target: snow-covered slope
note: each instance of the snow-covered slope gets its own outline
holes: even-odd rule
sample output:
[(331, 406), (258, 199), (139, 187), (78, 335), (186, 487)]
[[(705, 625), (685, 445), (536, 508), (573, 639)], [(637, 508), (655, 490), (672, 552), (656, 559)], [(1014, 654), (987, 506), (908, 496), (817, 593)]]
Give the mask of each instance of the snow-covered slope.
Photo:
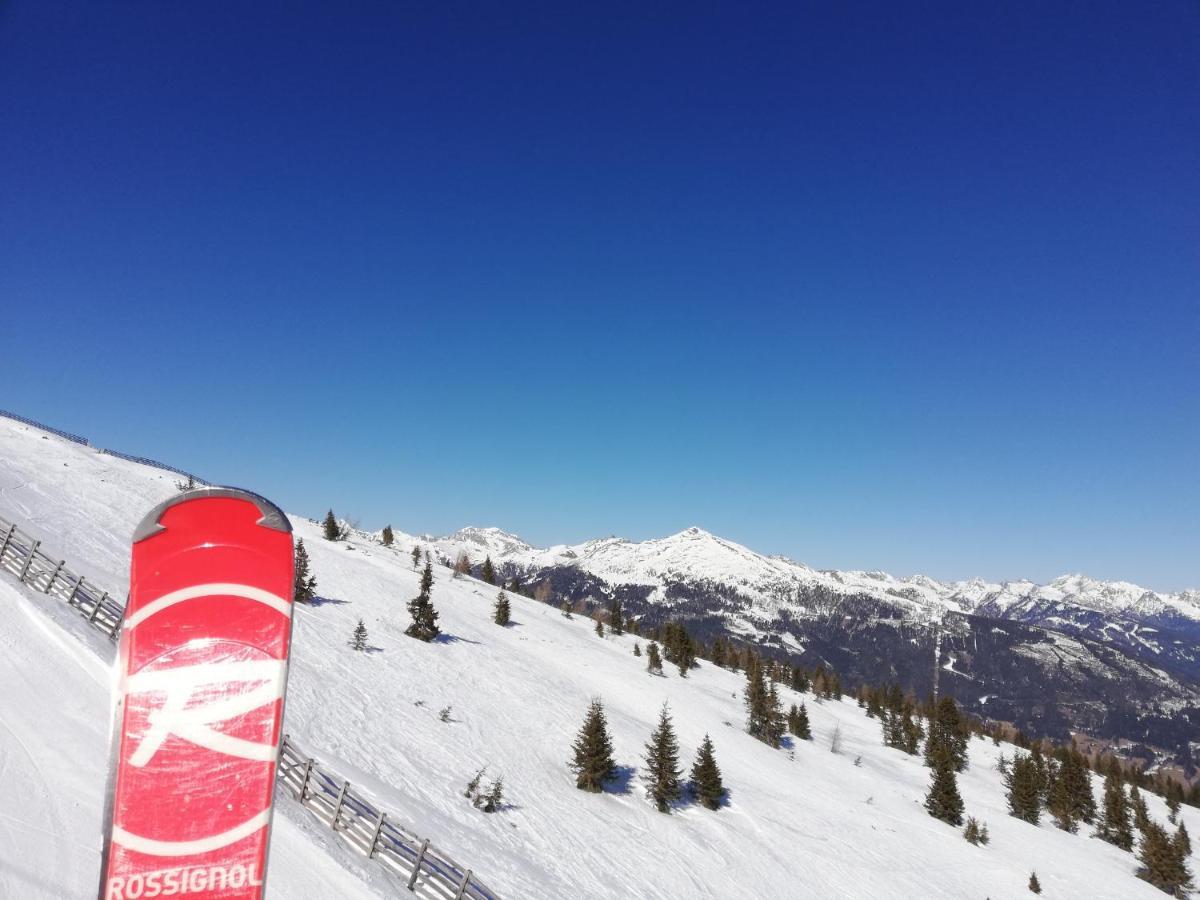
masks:
[[(993, 839), (987, 848), (970, 846), (958, 831), (927, 817), (921, 805), (929, 774), (917, 759), (881, 746), (878, 725), (849, 702), (809, 703), (816, 741), (772, 751), (742, 731), (741, 676), (703, 664), (685, 678), (649, 676), (632, 653), (633, 636), (597, 638), (588, 623), (522, 597), (513, 598), (513, 626), (503, 630), (490, 621), (494, 588), (437, 568), (434, 595), (444, 639), (428, 645), (404, 637), (405, 603), (418, 589), (406, 538), (389, 550), (364, 534), (336, 544), (323, 541), (317, 524), (295, 518), (296, 531), (309, 549), (322, 603), (298, 609), (286, 728), (333, 766), (478, 872), (506, 898), (822, 897), (827, 898), (1021, 898), (1034, 868), (1048, 897), (1153, 898), (1162, 895), (1133, 877), (1134, 857), (1096, 839), (1021, 823), (1007, 816), (991, 743), (972, 742), (972, 768), (959, 781), (969, 813), (987, 822)], [(123, 591), (128, 535), (149, 505), (173, 492), (173, 477), (0, 421), (0, 515), (20, 520), (82, 572)], [(88, 687), (70, 681), (77, 638), (23, 628), (13, 615), (0, 617), (0, 636), (29, 650), (12, 664), (33, 673), (34, 681), (0, 698), (0, 715), (6, 723), (24, 717), (19, 739), (32, 759), (46, 755), (57, 740), (98, 767), (106, 749), (103, 722), (66, 695)], [(686, 761), (707, 732), (712, 735), (731, 796), (729, 806), (716, 814), (692, 805), (664, 817), (645, 800), (639, 769), (642, 750), (664, 700), (671, 705)], [(611, 792), (596, 796), (577, 791), (564, 763), (587, 702), (596, 695), (606, 702), (622, 776)], [(306, 887), (313, 864), (326, 876), (327, 856), (286, 849), (283, 829), (272, 862), (273, 897), (355, 897), (357, 873), (338, 886)], [(505, 778), (507, 808), (491, 817), (475, 810), (461, 794), (468, 778), (481, 766)], [(85, 769), (81, 782), (44, 779), (45, 808), (67, 809), (98, 783)], [(346, 644), (356, 621), (365, 620), (373, 652), (356, 654)], [(81, 802), (75, 814), (99, 828), (98, 797)], [(73, 730), (65, 736), (35, 727), (34, 710)], [(73, 851), (86, 860), (87, 828), (71, 833)], [(8, 874), (24, 865), (5, 849), (1, 863)], [(1200, 834), (1200, 816), (1185, 808), (1188, 828)], [(828, 751), (835, 728), (842, 734), (842, 753)], [(1150, 797), (1153, 816), (1166, 817), (1161, 801)], [(37, 767), (17, 764), (17, 778)], [(10, 588), (0, 602), (17, 603)], [(647, 554), (637, 565), (659, 565)]]
[[(10, 801), (0, 813), (0, 897), (42, 900), (95, 896), (98, 886), (109, 724), (111, 643), (87, 627), (80, 618), (4, 575), (0, 575), (0, 682), (4, 685), (0, 708), (0, 780)], [(285, 801), (275, 823), (267, 879), (272, 897), (373, 898), (392, 894), (378, 874), (358, 861), (312, 823), (307, 814)]]

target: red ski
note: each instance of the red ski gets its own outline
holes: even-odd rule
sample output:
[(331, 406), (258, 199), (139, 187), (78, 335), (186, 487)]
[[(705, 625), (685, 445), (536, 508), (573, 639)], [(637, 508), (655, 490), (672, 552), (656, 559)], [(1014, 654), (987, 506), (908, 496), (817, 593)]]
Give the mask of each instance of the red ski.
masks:
[(133, 538), (130, 589), (120, 640), (118, 686), (100, 900), (128, 900), (180, 896), (226, 900), (256, 900), (263, 896), (277, 756), (280, 741), (292, 617), (293, 549), (290, 525), (281, 511), (262, 497), (235, 489), (215, 488), (186, 492), (159, 505), (141, 522)]

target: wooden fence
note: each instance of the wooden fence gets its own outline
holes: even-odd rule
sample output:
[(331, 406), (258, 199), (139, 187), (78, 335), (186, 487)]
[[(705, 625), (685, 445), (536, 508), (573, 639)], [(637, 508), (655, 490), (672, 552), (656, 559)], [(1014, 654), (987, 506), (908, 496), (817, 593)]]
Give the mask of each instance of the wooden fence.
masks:
[(290, 737), (284, 736), (278, 766), (278, 784), (286, 789), (313, 814), (359, 851), (401, 877), (409, 890), (445, 900), (498, 900), (498, 895), (479, 880), (472, 871), (456, 862), (447, 854), (396, 821), (353, 788), (350, 783), (322, 767), (300, 749)]
[(41, 542), (8, 521), (0, 517), (0, 568), (13, 574), (21, 581), (44, 594), (62, 599), (96, 628), (115, 641), (119, 633), (125, 607), (96, 585), (87, 583), (84, 577), (73, 572), (65, 565), (65, 561), (48, 555), (41, 549)]
[[(485, 886), (472, 872), (405, 827), (351, 787), (349, 782), (320, 765), (285, 735), (279, 756), (277, 786), (288, 790), (310, 813), (333, 829), (346, 842), (403, 879), (409, 891), (440, 900), (500, 900), (497, 894)], [(119, 636), (125, 606), (68, 569), (63, 560), (56, 560), (40, 549), (40, 541), (0, 517), (0, 568), (41, 593), (62, 599), (99, 630), (114, 640)]]

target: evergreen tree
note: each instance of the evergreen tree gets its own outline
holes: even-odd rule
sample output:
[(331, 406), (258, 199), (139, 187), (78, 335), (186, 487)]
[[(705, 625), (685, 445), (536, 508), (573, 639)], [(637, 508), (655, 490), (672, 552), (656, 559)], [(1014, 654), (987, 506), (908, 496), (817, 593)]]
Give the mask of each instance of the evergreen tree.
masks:
[(674, 664), (678, 667), (681, 677), (685, 677), (688, 670), (695, 665), (696, 653), (696, 645), (684, 626), (680, 623), (672, 621), (666, 624), (663, 629), (663, 654), (666, 660)]
[(390, 524), (384, 527), (381, 534), (382, 544), (386, 547), (392, 546), (394, 539), (394, 534)]
[(433, 579), (431, 564), (427, 562), (421, 578), (419, 595), (407, 604), (408, 611), (412, 620), (405, 632), (405, 634), (426, 642), (431, 641), (441, 633), (436, 623), (439, 616), (434, 608), (431, 599)]
[(697, 754), (691, 770), (691, 785), (693, 793), (702, 805), (711, 810), (717, 810), (721, 805), (726, 793), (719, 768), (716, 762), (711, 738), (706, 734)]
[(486, 813), (493, 813), (499, 811), (503, 804), (503, 777), (498, 777), (496, 781), (491, 785), (488, 791), (482, 798), (482, 811)]
[(340, 527), (331, 508), (327, 513), (323, 523), (323, 530), (325, 539), (331, 541), (337, 541), (342, 536)]
[(1022, 755), (1015, 758), (1005, 779), (1008, 790), (1008, 801), (1011, 814), (1018, 819), (1037, 825), (1040, 819), (1041, 801), (1039, 790), (1039, 777), (1036, 765), (1031, 756)]
[(956, 826), (963, 823), (963, 803), (957, 787), (954, 760), (952, 752), (944, 743), (935, 752), (931, 762), (931, 784), (925, 800), (925, 807), (931, 816)]
[(658, 724), (645, 748), (645, 774), (647, 785), (647, 797), (653, 800), (659, 812), (669, 813), (669, 803), (681, 795), (680, 777), (681, 773), (678, 767), (678, 743), (675, 736), (668, 706), (664, 702)]
[(573, 745), (573, 757), (571, 768), (576, 774), (576, 782), (579, 789), (591, 792), (601, 792), (605, 781), (613, 777), (615, 766), (612, 756), (613, 748), (608, 732), (606, 718), (601, 700), (597, 698), (591, 701), (583, 724)]
[(1193, 851), (1189, 834), (1183, 821), (1180, 821), (1173, 841), (1177, 853), (1181, 859), (1185, 859), (1191, 856)]
[(510, 621), (510, 601), (505, 593), (502, 589), (498, 594), (494, 607), (494, 618), (495, 624), (502, 626), (507, 626)]
[(1139, 831), (1144, 832), (1150, 823), (1147, 807), (1145, 801), (1141, 796), (1137, 783), (1136, 782), (1131, 785), (1130, 792), (1130, 806), (1133, 816), (1134, 823)]
[(772, 747), (777, 747), (782, 736), (784, 720), (779, 704), (777, 691), (773, 682), (768, 685), (763, 662), (752, 657), (748, 661), (746, 672), (745, 704), (747, 711), (747, 732)]
[(562, 615), (566, 618), (570, 619), (573, 618), (572, 609), (572, 604), (568, 599), (564, 599), (561, 608)]
[(1149, 822), (1143, 831), (1139, 857), (1141, 865), (1137, 873), (1139, 877), (1170, 895), (1181, 897), (1192, 887), (1192, 880), (1183, 855), (1163, 827), (1154, 822)]
[(486, 558), (481, 568), (481, 580), (491, 585), (496, 584), (496, 573), (489, 554)]
[(311, 574), (309, 558), (302, 539), (299, 539), (295, 547), (294, 582), (294, 601), (302, 603), (311, 603), (315, 596), (315, 590), (317, 583), (315, 576)]
[(640, 647), (640, 643), (635, 641), (633, 650), (633, 654), (635, 657), (639, 657), (642, 655)]
[(1031, 873), (1027, 888), (1034, 894), (1041, 894), (1042, 890), (1035, 871)]
[(663, 666), (657, 643), (652, 641), (648, 646), (647, 655), (647, 671), (652, 674), (663, 675)]
[(925, 756), (926, 764), (932, 766), (934, 756), (944, 752), (956, 772), (963, 772), (967, 766), (967, 745), (968, 733), (956, 703), (950, 696), (944, 696), (938, 701), (931, 717), (926, 742)]
[(419, 566), (421, 558), (421, 550), (419, 546), (414, 545), (411, 556), (413, 568), (415, 571)]
[(605, 634), (603, 621), (598, 614), (595, 620), (595, 632), (597, 636), (603, 638)]
[(619, 599), (614, 599), (610, 606), (610, 610), (609, 625), (611, 633), (618, 636), (624, 634), (624, 623), (622, 606)]
[(1122, 780), (1118, 763), (1114, 760), (1105, 777), (1103, 806), (1098, 819), (1095, 834), (1096, 836), (1125, 850), (1131, 850), (1133, 845), (1133, 835), (1129, 805)]
[(813, 740), (808, 715), (804, 703), (798, 705), (793, 704), (790, 708), (787, 719), (788, 729), (791, 734), (802, 740)]
[(963, 834), (965, 840), (974, 845), (981, 844), (981, 831), (978, 821), (973, 817), (967, 817), (966, 824)]
[(351, 644), (352, 648), (357, 651), (366, 651), (368, 636), (366, 625), (360, 617), (353, 633)]

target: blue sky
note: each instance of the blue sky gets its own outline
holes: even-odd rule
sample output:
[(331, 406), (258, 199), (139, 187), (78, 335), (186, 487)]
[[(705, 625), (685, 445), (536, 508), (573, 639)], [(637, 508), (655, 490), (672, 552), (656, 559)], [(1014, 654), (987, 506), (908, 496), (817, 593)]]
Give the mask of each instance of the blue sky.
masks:
[(42, 1), (0, 5), (0, 371), (6, 408), (269, 495), (293, 511), (318, 516), (331, 506), (368, 526), (443, 533), (465, 524), (497, 524), (542, 545), (614, 533), (640, 539), (699, 525), (763, 551), (786, 553), (818, 567), (876, 568), (941, 577), (1042, 578), (1073, 570), (1168, 589), (1200, 586), (1200, 250), (1200, 5), (1182, 0), (1159, 3), (549, 4), (68, 4)]

